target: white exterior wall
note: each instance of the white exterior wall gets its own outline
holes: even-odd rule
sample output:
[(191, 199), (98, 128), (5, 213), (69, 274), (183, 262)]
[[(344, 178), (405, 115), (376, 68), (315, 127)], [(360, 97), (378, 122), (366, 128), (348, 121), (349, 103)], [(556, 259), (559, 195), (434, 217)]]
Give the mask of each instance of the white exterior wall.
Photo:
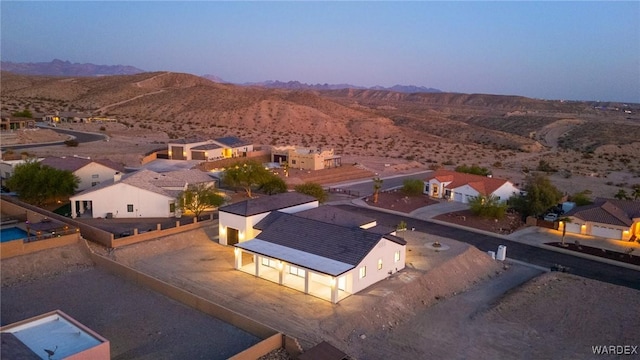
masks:
[(479, 195), (478, 191), (477, 191), (470, 186), (468, 185), (464, 185), (450, 190), (454, 193), (458, 193), (462, 194), (462, 198), (461, 202), (464, 203), (468, 203), (471, 197), (475, 197)]
[[(175, 199), (146, 190), (141, 189), (124, 183), (117, 183), (112, 186), (97, 190), (85, 195), (70, 197), (72, 204), (76, 201), (91, 201), (93, 218), (106, 217), (107, 213), (112, 213), (114, 218), (122, 218), (153, 217), (168, 218), (175, 214), (169, 211), (171, 202), (175, 202)], [(134, 212), (127, 212), (127, 204), (132, 204), (134, 208)]]
[[(247, 217), (221, 211), (219, 213), (219, 244), (228, 245), (226, 228), (229, 227), (239, 230), (239, 242), (243, 242), (254, 238), (261, 232), (253, 228), (258, 222), (266, 217), (271, 212), (267, 212)], [(318, 201), (314, 201), (302, 204), (277, 210), (287, 213), (294, 213), (309, 209), (318, 207)]]
[(219, 213), (219, 244), (228, 245), (227, 240), (227, 226), (239, 230), (239, 242), (243, 242), (254, 238), (261, 232), (252, 227), (269, 214), (269, 212), (259, 214), (249, 217), (228, 213), (221, 211)]
[(519, 194), (520, 190), (515, 187), (512, 183), (507, 181), (499, 188), (493, 192), (493, 195), (498, 196), (500, 197), (500, 201), (504, 202), (508, 200), (511, 196), (515, 194)]
[[(406, 246), (401, 245), (386, 239), (381, 239), (379, 242), (360, 263), (352, 270), (351, 283), (347, 280), (347, 286), (346, 291), (350, 293), (354, 294), (368, 287), (369, 286), (390, 276), (389, 272), (394, 273), (401, 270), (405, 267), (406, 255)], [(360, 268), (366, 265), (366, 276), (360, 279)], [(400, 258), (398, 262), (394, 261), (395, 251), (400, 251)], [(382, 268), (378, 271), (378, 260), (382, 257)]]
[[(80, 180), (77, 191), (82, 191), (88, 189), (92, 187), (92, 182), (103, 182), (107, 180), (112, 180), (117, 170), (108, 167), (98, 163), (92, 162), (74, 172), (74, 176), (75, 174)], [(97, 178), (93, 178), (93, 175), (97, 175)]]
[(437, 198), (443, 198), (444, 194), (444, 187), (451, 182), (441, 182), (436, 179), (432, 179), (427, 182), (425, 182), (425, 186), (426, 188), (424, 192), (426, 194), (430, 196), (434, 197), (434, 193), (433, 191), (433, 187), (435, 184), (438, 188), (438, 192), (437, 196), (435, 196)]

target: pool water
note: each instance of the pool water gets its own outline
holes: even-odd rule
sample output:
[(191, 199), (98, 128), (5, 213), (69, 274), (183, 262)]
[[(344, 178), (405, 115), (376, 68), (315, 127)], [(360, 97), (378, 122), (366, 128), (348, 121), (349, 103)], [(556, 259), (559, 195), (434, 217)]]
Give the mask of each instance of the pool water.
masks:
[(14, 227), (12, 228), (8, 228), (0, 230), (0, 242), (6, 242), (18, 239), (22, 239), (27, 237), (27, 232), (19, 228)]

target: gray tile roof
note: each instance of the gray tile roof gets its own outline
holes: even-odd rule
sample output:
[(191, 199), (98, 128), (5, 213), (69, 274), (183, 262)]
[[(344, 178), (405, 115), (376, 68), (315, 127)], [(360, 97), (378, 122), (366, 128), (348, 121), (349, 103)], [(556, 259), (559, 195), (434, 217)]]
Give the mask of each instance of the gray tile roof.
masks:
[(281, 212), (277, 212), (267, 216), (273, 218), (256, 238), (268, 242), (355, 266), (361, 262), (364, 258), (378, 243), (384, 236), (358, 228), (350, 228)]
[(210, 144), (205, 144), (190, 148), (192, 149), (190, 150), (209, 150), (223, 148), (219, 145), (214, 143), (208, 143)]
[[(163, 173), (159, 173), (149, 170), (144, 169), (131, 173), (122, 175), (120, 182), (142, 189), (163, 195), (171, 198), (175, 198), (177, 193), (175, 188), (181, 188), (188, 184), (193, 184), (205, 182), (211, 182), (216, 181), (207, 174), (197, 169), (175, 171)], [(92, 192), (112, 186), (115, 184), (112, 178), (84, 191), (76, 195), (85, 195)]]
[(110, 160), (106, 159), (90, 159), (79, 157), (48, 157), (42, 160), (41, 163), (42, 165), (46, 165), (56, 169), (62, 170), (66, 170), (74, 172), (88, 165), (93, 162), (97, 163), (120, 172), (124, 171), (124, 167)]
[(315, 208), (295, 213), (295, 215), (306, 218), (348, 227), (359, 227), (376, 221), (376, 219), (352, 212), (348, 211), (332, 206), (325, 205)]
[(566, 213), (566, 216), (573, 216), (582, 220), (618, 226), (631, 226), (633, 223), (633, 218), (640, 218), (640, 202), (636, 201), (601, 198), (596, 198), (594, 204), (577, 207)]
[(243, 216), (251, 216), (263, 213), (312, 202), (317, 200), (311, 196), (295, 192), (288, 192), (274, 195), (251, 199), (224, 206), (219, 208), (219, 212), (225, 212)]
[(248, 145), (251, 143), (236, 137), (228, 136), (229, 137), (224, 137), (213, 139), (217, 142), (229, 147), (236, 147)]

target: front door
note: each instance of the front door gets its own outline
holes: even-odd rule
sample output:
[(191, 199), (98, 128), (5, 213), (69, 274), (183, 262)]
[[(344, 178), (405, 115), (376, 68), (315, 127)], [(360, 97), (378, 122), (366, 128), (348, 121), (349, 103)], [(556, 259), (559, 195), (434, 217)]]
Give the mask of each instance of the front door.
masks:
[(438, 184), (433, 184), (432, 189), (432, 194), (431, 196), (435, 197), (439, 197), (439, 188)]
[(238, 243), (239, 241), (239, 230), (233, 228), (227, 227), (227, 245), (234, 245)]

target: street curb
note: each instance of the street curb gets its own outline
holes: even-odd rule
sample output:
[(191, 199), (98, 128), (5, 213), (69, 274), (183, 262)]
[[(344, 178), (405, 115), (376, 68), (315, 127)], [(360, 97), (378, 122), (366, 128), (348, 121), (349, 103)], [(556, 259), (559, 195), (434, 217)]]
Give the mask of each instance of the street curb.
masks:
[(368, 205), (367, 203), (361, 204), (354, 202), (355, 198), (351, 203), (355, 206), (368, 208), (397, 215), (446, 226), (494, 237), (522, 244), (570, 255), (604, 263), (611, 265), (622, 267), (637, 271), (640, 271), (640, 266), (630, 264), (591, 255), (563, 249), (543, 244), (531, 244), (518, 241), (505, 235), (499, 234), (464, 226), (433, 219), (424, 219), (412, 216), (409, 214)]

